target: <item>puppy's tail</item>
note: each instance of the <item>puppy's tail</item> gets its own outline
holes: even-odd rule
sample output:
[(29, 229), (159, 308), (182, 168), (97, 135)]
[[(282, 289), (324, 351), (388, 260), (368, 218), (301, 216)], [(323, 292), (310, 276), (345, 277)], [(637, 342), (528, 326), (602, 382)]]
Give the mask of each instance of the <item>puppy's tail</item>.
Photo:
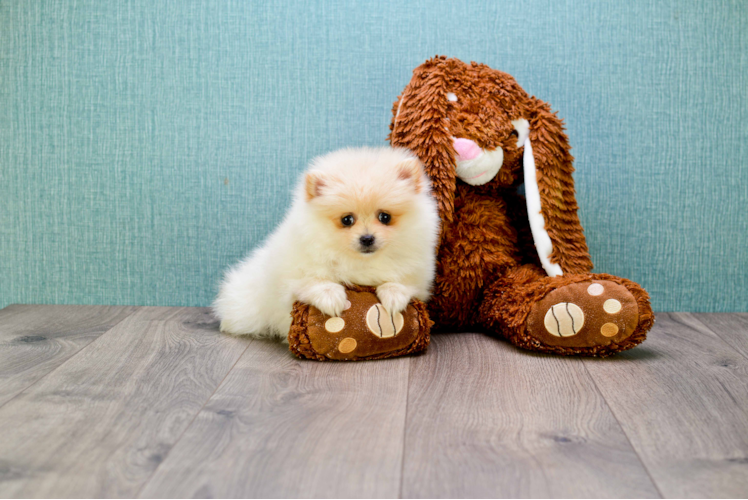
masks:
[(212, 306), (215, 317), (220, 320), (220, 328), (221, 332), (237, 336), (250, 336), (254, 338), (286, 338), (291, 324), (290, 307), (285, 312), (279, 309), (280, 304), (272, 300), (272, 295), (270, 283), (264, 283), (264, 271), (258, 263), (248, 259), (227, 272), (219, 293)]

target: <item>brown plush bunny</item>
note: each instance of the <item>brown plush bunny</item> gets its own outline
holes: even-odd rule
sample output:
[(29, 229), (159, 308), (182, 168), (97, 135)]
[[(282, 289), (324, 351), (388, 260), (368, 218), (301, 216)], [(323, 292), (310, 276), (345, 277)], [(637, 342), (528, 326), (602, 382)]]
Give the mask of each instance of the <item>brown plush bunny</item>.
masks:
[[(591, 274), (592, 264), (577, 213), (569, 143), (561, 121), (544, 102), (527, 94), (510, 75), (476, 63), (466, 64), (459, 60), (436, 57), (416, 68), (409, 84), (395, 103), (389, 139), (392, 145), (408, 148), (422, 160), (432, 181), (433, 193), (438, 202), (443, 225), (438, 255), (438, 268), (433, 297), (427, 306), (437, 329), (460, 330), (479, 329), (504, 336), (518, 347), (554, 353), (606, 356), (635, 346), (643, 341), (654, 320), (647, 293), (635, 282), (605, 274)], [(524, 182), (525, 198), (517, 194), (517, 189)]]

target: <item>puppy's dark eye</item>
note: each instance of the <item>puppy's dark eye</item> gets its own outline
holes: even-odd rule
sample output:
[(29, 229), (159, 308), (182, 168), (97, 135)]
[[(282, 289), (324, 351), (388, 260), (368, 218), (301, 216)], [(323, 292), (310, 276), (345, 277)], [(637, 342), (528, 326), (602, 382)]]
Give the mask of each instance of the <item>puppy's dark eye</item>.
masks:
[(378, 216), (378, 219), (382, 224), (387, 225), (391, 222), (391, 216), (389, 213), (385, 212), (380, 212)]
[(355, 219), (354, 216), (349, 214), (342, 217), (341, 220), (342, 225), (347, 227), (351, 226), (355, 223)]
[(509, 137), (518, 137), (518, 133), (517, 130), (512, 130), (509, 135)]

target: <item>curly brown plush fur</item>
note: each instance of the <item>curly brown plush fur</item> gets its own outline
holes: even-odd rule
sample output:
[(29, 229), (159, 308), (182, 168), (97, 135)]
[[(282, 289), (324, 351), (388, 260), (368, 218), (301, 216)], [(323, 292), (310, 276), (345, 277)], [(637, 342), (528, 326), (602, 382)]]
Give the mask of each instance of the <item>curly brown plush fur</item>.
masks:
[[(643, 341), (654, 320), (647, 293), (636, 283), (605, 274), (590, 274), (592, 264), (577, 211), (573, 178), (573, 159), (562, 122), (546, 103), (528, 95), (510, 75), (476, 63), (466, 64), (459, 60), (436, 57), (416, 68), (412, 79), (394, 104), (389, 139), (392, 145), (408, 148), (421, 159), (431, 180), (443, 224), (438, 253), (438, 271), (429, 311), (438, 329), (464, 330), (477, 328), (500, 334), (516, 345), (524, 348), (555, 353), (604, 356), (633, 347)], [(589, 319), (588, 330), (593, 327), (599, 330), (574, 339), (549, 337), (547, 332), (528, 327), (528, 316), (550, 292), (587, 281), (604, 290), (603, 298), (618, 302), (631, 319), (616, 323), (613, 313), (603, 336), (599, 331), (607, 317), (583, 284), (566, 290)], [(517, 194), (517, 187), (524, 182), (522, 165), (523, 145), (517, 146), (517, 135), (512, 120), (526, 119), (529, 123), (529, 138), (533, 149), (545, 228), (553, 244), (550, 262), (558, 264), (563, 271), (563, 277), (550, 277), (541, 269), (529, 227), (524, 198)], [(470, 139), (485, 150), (504, 149), (504, 162), (498, 174), (489, 183), (472, 187), (458, 179), (456, 173), (456, 153), (453, 143), (454, 137)], [(448, 100), (448, 92), (460, 96), (457, 101)]]

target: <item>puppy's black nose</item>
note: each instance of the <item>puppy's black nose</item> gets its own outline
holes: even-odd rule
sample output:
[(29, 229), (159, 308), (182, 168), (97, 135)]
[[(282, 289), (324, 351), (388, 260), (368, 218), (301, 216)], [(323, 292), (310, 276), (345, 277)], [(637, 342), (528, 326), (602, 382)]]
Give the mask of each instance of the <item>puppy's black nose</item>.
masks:
[(375, 241), (375, 237), (372, 235), (364, 235), (360, 237), (360, 244), (364, 247), (369, 247), (373, 245)]

